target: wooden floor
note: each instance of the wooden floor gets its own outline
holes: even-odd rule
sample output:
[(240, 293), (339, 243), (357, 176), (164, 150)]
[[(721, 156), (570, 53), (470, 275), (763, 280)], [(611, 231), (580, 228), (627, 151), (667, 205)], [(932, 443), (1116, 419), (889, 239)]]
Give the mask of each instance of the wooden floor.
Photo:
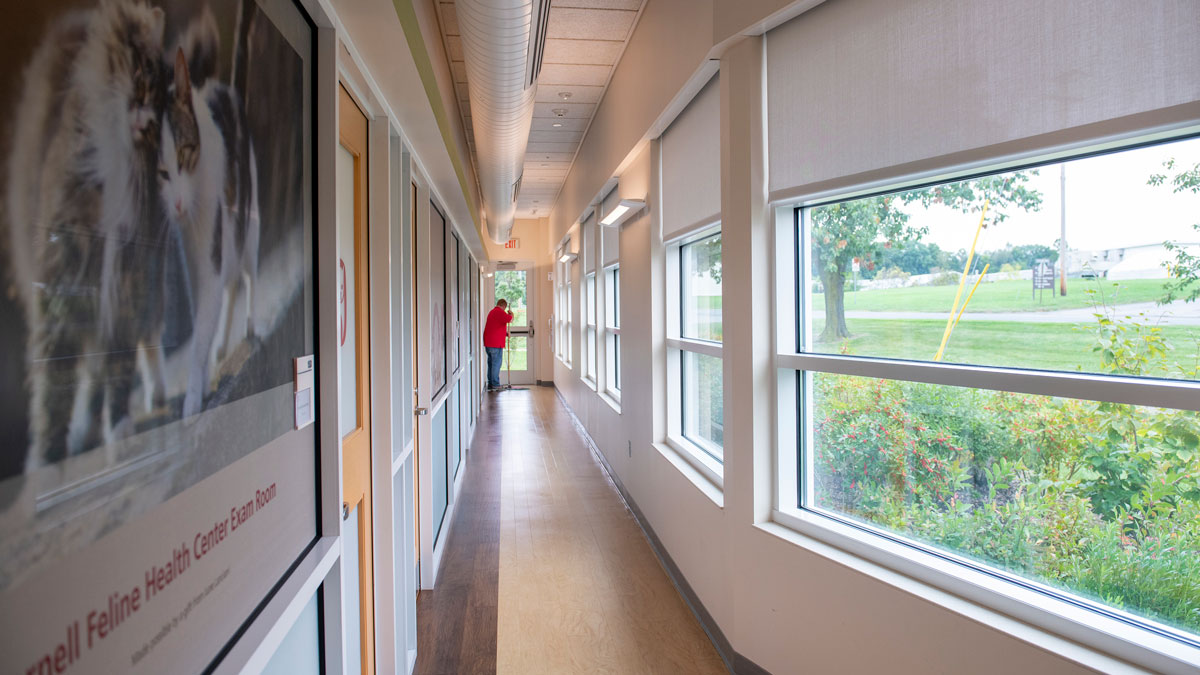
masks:
[(663, 570), (638, 525), (551, 388), (537, 388), (491, 394), (483, 408), (436, 590), (422, 592), (418, 600), (418, 673), (501, 673), (505, 674), (566, 673), (726, 673), (726, 669), (713, 646)]

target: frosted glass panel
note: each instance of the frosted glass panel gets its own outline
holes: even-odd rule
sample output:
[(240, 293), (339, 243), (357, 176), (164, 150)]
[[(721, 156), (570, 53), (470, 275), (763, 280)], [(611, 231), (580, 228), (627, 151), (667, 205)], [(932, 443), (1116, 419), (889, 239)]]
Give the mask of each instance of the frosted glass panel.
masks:
[(359, 510), (357, 506), (350, 513), (349, 518), (343, 524), (343, 548), (342, 557), (343, 601), (345, 621), (345, 660), (347, 673), (358, 673), (362, 672), (361, 657), (360, 592), (359, 565)]
[(395, 645), (397, 657), (398, 671), (406, 673), (410, 648), (415, 650), (416, 596), (416, 576), (413, 571), (416, 566), (414, 545), (415, 519), (412, 479), (413, 458), (411, 454), (393, 478), (395, 499), (393, 504), (396, 533), (393, 544), (396, 568), (395, 605), (396, 616)]
[(448, 504), (447, 473), (447, 404), (443, 404), (439, 411), (435, 414), (432, 424), (433, 441), (431, 451), (433, 468), (433, 518), (435, 534), (434, 538), (436, 542), (442, 526), (442, 521)]
[(261, 673), (265, 675), (319, 675), (321, 671), (320, 662), (320, 639), (318, 623), (319, 619), (317, 595), (314, 594)]
[(340, 434), (344, 436), (358, 427), (357, 392), (357, 357), (355, 333), (355, 305), (354, 186), (355, 158), (349, 151), (339, 144), (336, 161), (337, 187), (337, 225), (339, 253), (339, 265), (336, 271), (338, 288), (338, 322), (340, 389)]
[(412, 201), (406, 155), (402, 150), (399, 138), (392, 137), (390, 148), (390, 197), (392, 205), (401, 205), (391, 209), (390, 225), (392, 270), (391, 279), (391, 339), (393, 403), (393, 458), (398, 457), (411, 441), (413, 432), (412, 397), (413, 382), (411, 372), (412, 347), (411, 294), (411, 213)]
[(447, 403), (449, 407), (449, 437), (447, 466), (451, 479), (457, 475), (461, 454), (461, 443), (460, 394), (461, 388), (458, 380), (456, 383)]

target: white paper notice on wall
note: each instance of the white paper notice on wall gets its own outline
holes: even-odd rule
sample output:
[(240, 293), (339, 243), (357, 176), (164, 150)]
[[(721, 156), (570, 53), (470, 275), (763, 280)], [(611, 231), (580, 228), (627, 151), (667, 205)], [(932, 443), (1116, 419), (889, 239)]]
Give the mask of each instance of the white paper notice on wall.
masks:
[(295, 429), (299, 430), (311, 424), (314, 420), (313, 392), (314, 376), (314, 363), (315, 359), (313, 355), (294, 358), (294, 395), (295, 417)]

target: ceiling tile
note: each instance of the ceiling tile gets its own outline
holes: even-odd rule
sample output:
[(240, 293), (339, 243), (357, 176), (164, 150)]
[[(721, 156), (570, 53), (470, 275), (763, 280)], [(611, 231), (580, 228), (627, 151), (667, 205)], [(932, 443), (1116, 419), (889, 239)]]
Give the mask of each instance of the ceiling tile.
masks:
[(552, 7), (579, 8), (639, 10), (644, 0), (552, 0)]
[(450, 60), (455, 61), (460, 61), (464, 60), (464, 52), (461, 37), (456, 35), (448, 35), (446, 38), (446, 45)]
[(581, 132), (585, 129), (589, 121), (589, 119), (561, 117), (534, 117), (531, 129), (534, 131), (550, 131)]
[[(604, 89), (602, 86), (557, 85), (539, 83), (535, 101), (541, 103), (598, 103)], [(570, 94), (569, 98), (564, 99), (559, 95), (564, 92)]]
[(552, 7), (547, 32), (547, 38), (606, 40), (625, 41), (637, 15), (637, 11), (598, 9), (588, 9), (557, 7)]
[(577, 143), (563, 143), (541, 142), (530, 142), (528, 145), (528, 152), (535, 153), (574, 153), (578, 145)]
[(550, 86), (558, 84), (583, 85), (601, 87), (605, 85), (612, 70), (612, 66), (593, 65), (544, 64), (539, 77), (539, 87), (543, 85)]
[(560, 116), (553, 110), (560, 109), (564, 112), (561, 118), (572, 119), (580, 119), (589, 120), (592, 116), (595, 110), (595, 104), (587, 103), (567, 103), (558, 102), (554, 103), (535, 103), (534, 114), (534, 118), (554, 118)]
[(545, 163), (561, 162), (568, 163), (572, 162), (574, 157), (574, 149), (569, 152), (538, 152), (528, 151), (525, 158), (527, 164), (532, 162)]
[(578, 39), (547, 39), (545, 45), (544, 64), (554, 63), (559, 64), (576, 64), (615, 65), (624, 43), (620, 41), (609, 41)]
[(577, 145), (582, 139), (582, 131), (563, 131), (555, 129), (550, 131), (538, 130), (532, 130), (529, 137), (530, 143), (571, 143)]
[(529, 171), (535, 171), (564, 173), (570, 168), (570, 161), (555, 161), (555, 162), (532, 159), (527, 156), (524, 166), (524, 170)]
[(460, 33), (454, 4), (450, 2), (441, 2), (439, 5), (439, 12), (441, 19), (442, 28), (445, 35), (460, 35)]
[(546, 169), (523, 167), (521, 172), (528, 180), (537, 182), (538, 186), (531, 184), (531, 188), (540, 186), (544, 187), (548, 184), (557, 185), (562, 183), (566, 174), (566, 170)]

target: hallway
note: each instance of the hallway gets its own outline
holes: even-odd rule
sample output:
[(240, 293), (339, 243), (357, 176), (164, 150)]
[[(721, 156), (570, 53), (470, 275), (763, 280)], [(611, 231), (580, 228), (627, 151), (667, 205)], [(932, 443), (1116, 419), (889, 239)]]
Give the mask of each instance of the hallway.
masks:
[(487, 396), (466, 466), (467, 472), (436, 590), (421, 592), (418, 599), (418, 673), (726, 673), (720, 657), (662, 568), (634, 518), (553, 389), (536, 387)]

